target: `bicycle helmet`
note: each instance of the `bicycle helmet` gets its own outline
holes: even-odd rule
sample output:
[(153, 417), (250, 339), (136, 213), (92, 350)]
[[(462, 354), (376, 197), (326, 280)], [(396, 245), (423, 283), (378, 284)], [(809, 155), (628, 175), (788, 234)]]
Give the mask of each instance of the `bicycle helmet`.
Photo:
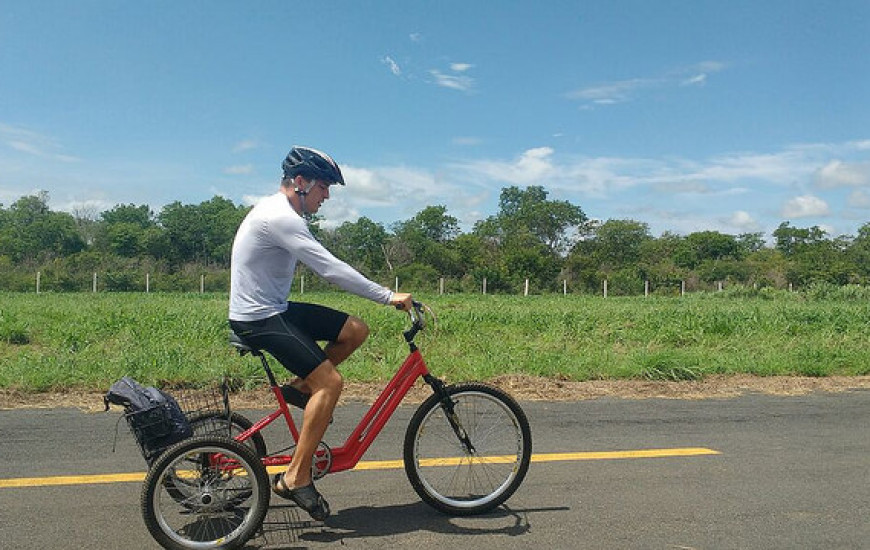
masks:
[(335, 161), (325, 153), (308, 147), (294, 146), (283, 161), (282, 166), (284, 178), (292, 178), (299, 174), (308, 179), (313, 179), (345, 185), (341, 171)]

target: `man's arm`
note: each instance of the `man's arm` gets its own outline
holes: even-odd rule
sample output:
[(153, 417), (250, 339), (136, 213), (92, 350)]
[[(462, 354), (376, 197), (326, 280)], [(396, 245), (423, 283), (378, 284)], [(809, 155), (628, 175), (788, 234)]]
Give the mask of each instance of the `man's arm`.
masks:
[[(390, 289), (368, 279), (351, 266), (337, 258), (313, 237), (300, 217), (298, 220), (286, 220), (287, 224), (280, 232), (281, 245), (285, 247), (302, 262), (323, 278), (348, 292), (384, 304), (403, 305), (406, 301), (410, 302), (410, 298), (403, 298), (404, 294), (393, 293)], [(393, 303), (397, 295), (401, 297), (397, 303)]]

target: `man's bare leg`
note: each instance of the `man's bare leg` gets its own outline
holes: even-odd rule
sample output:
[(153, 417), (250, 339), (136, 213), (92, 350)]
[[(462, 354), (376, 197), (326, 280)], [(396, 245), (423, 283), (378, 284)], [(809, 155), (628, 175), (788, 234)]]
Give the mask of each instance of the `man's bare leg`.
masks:
[(283, 478), (287, 488), (292, 489), (306, 486), (312, 482), (311, 473), (312, 458), (328, 426), (343, 386), (342, 378), (330, 360), (326, 360), (317, 367), (305, 380), (306, 385), (311, 389), (311, 396), (304, 411), (305, 418), (302, 426), (292, 460)]
[[(336, 341), (328, 343), (324, 350), (330, 362), (335, 368), (346, 359), (357, 349), (364, 343), (369, 333), (369, 329), (365, 322), (354, 316), (349, 316), (344, 325)], [(296, 377), (291, 383), (293, 387), (305, 393), (312, 393), (306, 381)]]

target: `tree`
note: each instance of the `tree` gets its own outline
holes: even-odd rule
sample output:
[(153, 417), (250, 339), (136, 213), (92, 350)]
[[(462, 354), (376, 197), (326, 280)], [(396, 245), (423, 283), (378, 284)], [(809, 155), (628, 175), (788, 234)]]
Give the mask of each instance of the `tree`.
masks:
[(123, 205), (119, 204), (107, 211), (102, 212), (100, 216), (99, 230), (95, 237), (95, 244), (98, 249), (110, 252), (123, 257), (134, 258), (146, 251), (145, 233), (150, 229), (157, 227), (153, 212), (146, 204), (137, 206), (132, 204)]
[(22, 197), (13, 204), (3, 217), (0, 227), (0, 255), (7, 255), (16, 262), (27, 260), (36, 260), (41, 257), (53, 258), (75, 253), (84, 249), (86, 245), (79, 232), (74, 218), (70, 214), (59, 212), (52, 212), (48, 206), (48, 193), (43, 191), (36, 195)]
[[(458, 221), (455, 217), (448, 215), (446, 206), (428, 206), (409, 220), (395, 224), (393, 232), (395, 240), (402, 244), (411, 253), (411, 257), (414, 263), (430, 265), (438, 273), (442, 275), (451, 275), (457, 273), (457, 257), (450, 248), (449, 244), (459, 232)], [(419, 268), (415, 272), (424, 273)]]
[(737, 240), (736, 238), (738, 244), (741, 249), (741, 254), (744, 256), (750, 253), (759, 251), (763, 249), (765, 245), (764, 237), (763, 233), (757, 232), (755, 233), (746, 233), (738, 235)]
[(228, 266), (232, 242), (236, 230), (247, 212), (245, 208), (237, 207), (230, 201), (221, 197), (216, 196), (198, 205), (185, 205), (177, 201), (165, 206), (158, 216), (158, 221), (166, 233), (169, 248), (165, 252), (164, 257), (174, 264), (197, 261), (207, 264), (212, 263), (223, 266)]
[(788, 257), (793, 255), (800, 251), (800, 249), (808, 245), (817, 244), (825, 239), (826, 233), (816, 225), (810, 228), (800, 228), (792, 227), (789, 222), (782, 222), (773, 233), (776, 242), (775, 247)]
[(144, 229), (155, 224), (154, 215), (149, 206), (145, 205), (141, 205), (137, 206), (132, 204), (122, 205), (119, 204), (109, 210), (102, 213), (101, 218), (103, 222), (110, 225), (120, 223), (126, 223), (134, 225)]
[(857, 235), (852, 241), (845, 251), (847, 257), (855, 272), (860, 278), (859, 282), (866, 284), (870, 283), (870, 223), (866, 223), (860, 228)]
[(375, 274), (383, 271), (387, 263), (384, 249), (388, 236), (383, 226), (366, 217), (361, 217), (355, 222), (345, 222), (332, 233), (331, 239), (333, 243), (330, 247), (336, 255), (364, 272)]
[(596, 262), (603, 269), (618, 269), (638, 262), (641, 258), (643, 243), (651, 239), (648, 224), (631, 220), (608, 220), (594, 230), (594, 238), (590, 240), (589, 246)]
[(499, 203), (500, 211), (495, 220), (495, 228), (498, 235), (505, 239), (515, 230), (524, 229), (553, 252), (559, 254), (563, 253), (573, 238), (572, 230), (579, 230), (588, 220), (581, 207), (562, 201), (547, 200), (547, 192), (542, 186), (531, 186), (524, 190), (513, 186), (502, 190)]
[(562, 256), (577, 234), (583, 230), (588, 220), (581, 208), (564, 201), (547, 200), (547, 192), (543, 187), (533, 186), (523, 189), (513, 186), (502, 190), (500, 197), (500, 209), (498, 214), (477, 222), (472, 233), (489, 245), (495, 247), (499, 254), (494, 262), (503, 267), (506, 278), (511, 284), (518, 285), (525, 278), (531, 279), (539, 289), (552, 287), (564, 261)]
[(426, 207), (409, 220), (396, 224), (394, 232), (397, 236), (411, 238), (409, 240), (445, 243), (456, 237), (459, 232), (458, 221), (455, 217), (448, 215), (446, 207), (440, 205)]
[(643, 242), (641, 246), (641, 254), (640, 271), (643, 278), (650, 281), (654, 285), (672, 285), (685, 278), (685, 270), (676, 265), (674, 259), (678, 250), (681, 246), (684, 238), (676, 234), (665, 231), (660, 237)]
[(740, 246), (733, 236), (720, 233), (716, 231), (703, 231), (689, 234), (680, 244), (675, 252), (675, 261), (679, 266), (693, 269), (705, 261), (717, 261), (727, 259), (737, 259), (741, 250)]

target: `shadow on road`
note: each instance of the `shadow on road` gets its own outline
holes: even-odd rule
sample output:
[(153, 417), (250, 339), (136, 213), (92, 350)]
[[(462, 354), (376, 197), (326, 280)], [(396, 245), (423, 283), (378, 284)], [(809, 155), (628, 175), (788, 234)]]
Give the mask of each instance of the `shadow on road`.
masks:
[(530, 529), (529, 514), (536, 512), (569, 511), (568, 507), (529, 509), (517, 509), (503, 506), (485, 515), (466, 517), (453, 517), (440, 514), (421, 502), (408, 504), (382, 507), (364, 506), (340, 510), (324, 522), (317, 522), (307, 519), (307, 515), (292, 504), (272, 506), (264, 522), (261, 534), (250, 542), (249, 548), (284, 550), (305, 548), (305, 543), (336, 543), (344, 540), (389, 537), (408, 533), (427, 532), (450, 535), (519, 536), (527, 534)]

